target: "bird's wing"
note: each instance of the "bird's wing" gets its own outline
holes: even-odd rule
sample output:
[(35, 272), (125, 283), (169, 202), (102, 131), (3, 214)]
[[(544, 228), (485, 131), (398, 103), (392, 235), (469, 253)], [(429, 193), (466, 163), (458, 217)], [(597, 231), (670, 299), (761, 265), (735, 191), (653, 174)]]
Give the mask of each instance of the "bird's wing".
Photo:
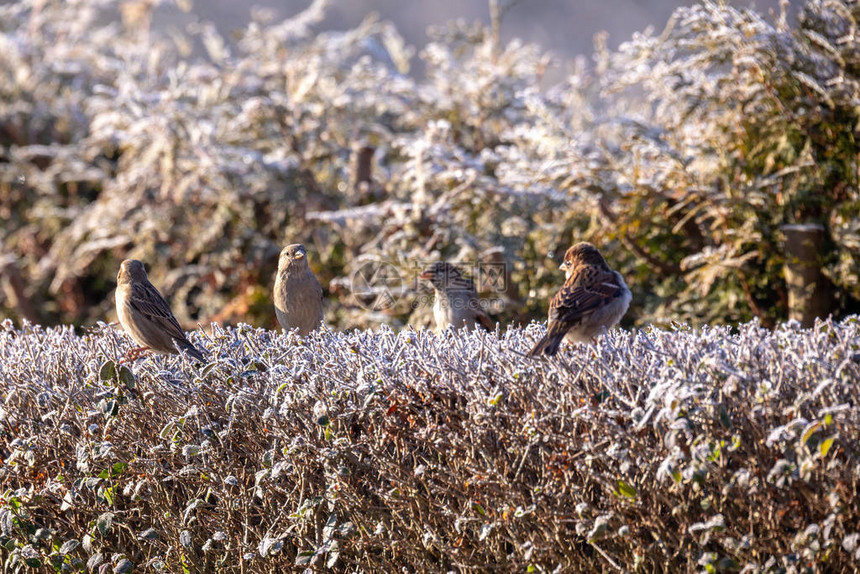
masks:
[(621, 294), (622, 288), (612, 271), (587, 267), (572, 275), (551, 301), (549, 317), (551, 323), (557, 321), (570, 326), (580, 322), (582, 318), (590, 314)]
[(128, 304), (147, 320), (158, 325), (173, 338), (182, 341), (186, 341), (186, 336), (174, 315), (172, 313), (167, 303), (156, 289), (150, 284), (133, 283)]

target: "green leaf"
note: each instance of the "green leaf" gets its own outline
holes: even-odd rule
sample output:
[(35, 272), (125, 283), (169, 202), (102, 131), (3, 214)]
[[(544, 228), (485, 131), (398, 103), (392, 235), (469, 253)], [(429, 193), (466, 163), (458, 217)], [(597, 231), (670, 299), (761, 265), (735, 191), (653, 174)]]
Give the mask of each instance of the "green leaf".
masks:
[(337, 517), (335, 513), (331, 513), (329, 516), (323, 529), (323, 540), (327, 540), (332, 538), (333, 533), (337, 523)]
[(114, 417), (118, 414), (119, 406), (118, 402), (114, 399), (105, 399), (100, 402), (100, 406), (102, 411), (106, 418)]
[(719, 409), (719, 417), (720, 423), (723, 428), (730, 429), (732, 428), (732, 422), (730, 418), (727, 410), (724, 404), (720, 404)]
[(191, 574), (191, 570), (188, 564), (188, 560), (183, 553), (180, 556), (180, 560), (183, 572), (183, 574)]
[(159, 535), (155, 528), (150, 528), (138, 534), (138, 538), (148, 541), (154, 541), (159, 539)]
[(354, 531), (355, 527), (352, 521), (348, 521), (341, 524), (337, 527), (337, 531), (339, 536), (344, 537), (348, 536)]
[(821, 424), (820, 422), (816, 422), (808, 426), (801, 439), (803, 444), (806, 444), (815, 432), (820, 428)]
[(631, 485), (622, 480), (619, 479), (616, 484), (619, 493), (628, 499), (635, 500), (637, 496), (637, 490)]
[(822, 457), (826, 457), (829, 452), (836, 437), (832, 436), (826, 439), (825, 439), (819, 443), (819, 451)]
[(177, 436), (181, 433), (181, 429), (177, 428), (176, 421), (168, 421), (162, 429), (159, 434), (160, 438), (167, 440), (176, 440)]
[(130, 390), (134, 389), (135, 383), (134, 376), (132, 372), (127, 366), (123, 365), (120, 369), (119, 374), (119, 381), (123, 384)]
[(59, 550), (59, 554), (66, 555), (74, 551), (81, 543), (76, 539), (72, 539), (67, 541), (63, 544)]
[(728, 450), (732, 452), (736, 451), (741, 445), (741, 439), (739, 435), (733, 435), (732, 440), (732, 442)]
[(298, 553), (296, 559), (296, 565), (309, 565), (315, 554), (315, 552), (311, 550), (306, 550)]
[(106, 536), (111, 528), (114, 514), (110, 512), (106, 512), (99, 516), (97, 520), (96, 526), (99, 532), (102, 536)]
[(326, 563), (326, 567), (330, 569), (334, 567), (338, 561), (339, 555), (339, 544), (337, 541), (333, 541), (331, 544)]
[(88, 571), (93, 572), (97, 571), (99, 566), (104, 562), (104, 557), (102, 553), (95, 553), (90, 556), (87, 562), (86, 567)]
[(102, 381), (109, 381), (113, 380), (116, 374), (116, 363), (111, 360), (106, 360), (101, 366), (99, 370), (99, 379)]
[(115, 478), (124, 472), (128, 466), (128, 464), (123, 462), (118, 462), (110, 467), (105, 469), (99, 473), (98, 478), (103, 479)]

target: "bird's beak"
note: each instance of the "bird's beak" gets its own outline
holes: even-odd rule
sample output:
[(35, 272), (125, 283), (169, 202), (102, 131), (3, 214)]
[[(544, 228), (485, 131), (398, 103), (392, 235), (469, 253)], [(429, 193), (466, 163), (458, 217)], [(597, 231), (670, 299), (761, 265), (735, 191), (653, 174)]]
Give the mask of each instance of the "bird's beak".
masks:
[(569, 266), (567, 261), (563, 261), (559, 267), (561, 270), (565, 271), (567, 270)]
[(298, 259), (305, 257), (305, 252), (301, 251), (297, 251), (295, 255), (295, 258)]

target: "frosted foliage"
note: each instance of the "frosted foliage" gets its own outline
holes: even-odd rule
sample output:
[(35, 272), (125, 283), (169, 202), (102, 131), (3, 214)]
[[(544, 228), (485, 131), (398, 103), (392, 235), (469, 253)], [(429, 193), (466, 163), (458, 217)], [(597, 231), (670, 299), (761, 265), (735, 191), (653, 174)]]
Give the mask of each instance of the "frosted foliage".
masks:
[(34, 531), (45, 528), (67, 549), (67, 559), (85, 561), (120, 551), (136, 565), (158, 560), (200, 571), (278, 572), (311, 559), (369, 571), (480, 569), (493, 562), (509, 570), (599, 571), (609, 564), (637, 564), (640, 569), (682, 571), (696, 561), (763, 572), (769, 563), (803, 559), (831, 570), (852, 569), (857, 559), (857, 434), (860, 429), (860, 322), (854, 317), (805, 330), (789, 323), (771, 332), (755, 322), (731, 328), (612, 331), (593, 344), (565, 348), (552, 362), (523, 357), (545, 330), (537, 325), (495, 333), (391, 331), (317, 332), (304, 339), (248, 326), (191, 331), (188, 338), (208, 356), (199, 366), (177, 356), (152, 355), (127, 366), (118, 362), (132, 343), (124, 334), (102, 323), (82, 337), (69, 328), (0, 325), (0, 423), (5, 430), (0, 475), (3, 560), (48, 559), (51, 545), (29, 545)]

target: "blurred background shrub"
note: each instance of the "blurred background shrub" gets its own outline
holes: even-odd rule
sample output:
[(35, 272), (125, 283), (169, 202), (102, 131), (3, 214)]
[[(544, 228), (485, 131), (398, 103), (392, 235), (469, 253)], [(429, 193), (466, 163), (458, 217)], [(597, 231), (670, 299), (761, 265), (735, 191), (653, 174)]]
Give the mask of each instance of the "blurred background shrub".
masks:
[(140, 258), (184, 325), (214, 320), (276, 326), (270, 295), (280, 247), (302, 241), (330, 299), (326, 321), (338, 328), (429, 323), (428, 287), (415, 280), (422, 263), (437, 259), (506, 265), (505, 285), (479, 284), (498, 320), (520, 322), (545, 318), (546, 302), (563, 280), (557, 265), (566, 246), (578, 240), (592, 240), (628, 280), (635, 297), (626, 324), (741, 321), (756, 316), (767, 326), (788, 316), (781, 225), (814, 222), (826, 230), (819, 264), (834, 293), (830, 308), (838, 315), (860, 310), (860, 194), (857, 186), (858, 8), (854, 3), (811, 0), (800, 6), (796, 22), (713, 3), (678, 9), (661, 34), (641, 33), (612, 52), (597, 38), (593, 65), (577, 59), (566, 82), (549, 87), (543, 79), (552, 57), (538, 46), (499, 42), (498, 27), (456, 23), (429, 31), (430, 41), (418, 55), (426, 71), (420, 78), (408, 73), (416, 55), (391, 24), (372, 17), (345, 32), (317, 32), (327, 2), (317, 2), (287, 21), (275, 21), (262, 11), (232, 38), (223, 38), (210, 23), (195, 23), (184, 33), (157, 33), (150, 25), (155, 2), (21, 0), (0, 7), (0, 314), (45, 323), (87, 324), (114, 317), (112, 293), (120, 260)]

